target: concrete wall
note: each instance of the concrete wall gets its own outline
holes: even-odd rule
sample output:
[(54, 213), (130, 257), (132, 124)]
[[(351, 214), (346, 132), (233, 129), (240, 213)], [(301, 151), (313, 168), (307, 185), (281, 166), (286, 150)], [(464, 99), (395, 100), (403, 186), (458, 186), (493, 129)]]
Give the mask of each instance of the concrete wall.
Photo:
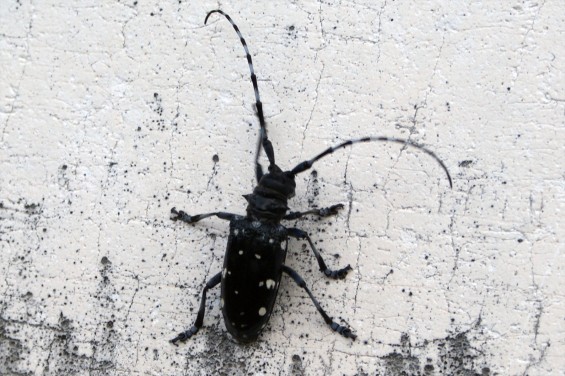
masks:
[[(138, 1), (2, 0), (0, 12), (0, 375), (564, 375), (565, 365), (563, 224), (565, 113), (565, 6), (563, 1), (306, 1), (240, 2), (236, 5), (205, 1)], [(220, 7), (232, 16), (246, 37), (255, 62), (270, 135), (280, 167), (289, 168), (340, 141), (371, 134), (406, 138), (432, 149), (447, 165), (455, 183), (451, 190), (442, 170), (427, 154), (393, 144), (364, 144), (336, 152), (299, 177), (296, 197), (289, 202), (294, 211), (343, 203), (346, 207), (334, 218), (297, 220), (285, 223), (308, 231), (332, 267), (352, 265), (353, 270), (344, 281), (327, 281), (303, 241), (291, 240), (287, 264), (299, 272), (333, 318), (354, 328), (360, 337), (354, 343), (330, 331), (303, 290), (285, 276), (271, 322), (255, 344), (244, 346), (234, 343), (224, 329), (219, 306), (219, 288), (210, 292), (203, 329), (190, 341), (176, 348), (167, 341), (194, 322), (204, 282), (221, 270), (227, 237), (228, 222), (210, 218), (193, 226), (169, 220), (173, 205), (192, 214), (221, 210), (244, 214), (246, 204), (242, 196), (254, 188), (253, 156), (258, 130), (252, 89), (242, 47), (229, 23), (217, 14), (204, 26), (206, 12)]]

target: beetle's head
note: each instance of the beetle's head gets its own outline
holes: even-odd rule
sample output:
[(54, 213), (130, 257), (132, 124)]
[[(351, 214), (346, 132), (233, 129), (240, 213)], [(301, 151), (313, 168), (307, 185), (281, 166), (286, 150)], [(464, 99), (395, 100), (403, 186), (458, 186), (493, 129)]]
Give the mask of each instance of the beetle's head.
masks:
[(295, 196), (295, 190), (296, 186), (295, 179), (295, 175), (290, 171), (283, 171), (276, 165), (274, 164), (269, 166), (269, 172), (263, 175), (257, 188), (260, 189), (260, 193), (265, 196), (280, 199), (285, 201)]
[(254, 189), (253, 194), (247, 195), (243, 195), (249, 204), (247, 211), (255, 217), (265, 219), (271, 219), (278, 221), (283, 217), (288, 209), (287, 203), (288, 199), (294, 197), (296, 185), (295, 180), (295, 175), (290, 171), (283, 171), (275, 164), (269, 166), (269, 172), (263, 175), (260, 180), (258, 186)]

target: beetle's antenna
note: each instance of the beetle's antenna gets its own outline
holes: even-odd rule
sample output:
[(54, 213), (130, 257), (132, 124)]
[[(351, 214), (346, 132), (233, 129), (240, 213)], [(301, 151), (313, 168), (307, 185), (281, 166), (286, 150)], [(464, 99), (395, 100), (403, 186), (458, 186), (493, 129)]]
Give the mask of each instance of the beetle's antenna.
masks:
[(307, 170), (312, 167), (315, 162), (339, 149), (358, 143), (375, 141), (388, 142), (393, 142), (414, 147), (426, 153), (435, 159), (441, 166), (445, 172), (449, 181), (450, 188), (452, 188), (452, 179), (447, 168), (441, 159), (432, 151), (422, 146), (405, 139), (384, 137), (367, 137), (356, 139), (346, 141), (334, 147), (330, 147), (310, 160), (303, 161), (291, 170), (291, 174), (295, 175)]
[(245, 51), (247, 60), (249, 67), (256, 100), (257, 116), (258, 116), (261, 130), (260, 131), (259, 138), (255, 160), (256, 168), (256, 173), (260, 176), (261, 167), (258, 162), (261, 148), (261, 145), (263, 147), (271, 165), (275, 165), (274, 151), (271, 143), (268, 139), (262, 105), (260, 98), (257, 80), (254, 70), (251, 54), (249, 52), (246, 42), (241, 33), (238, 27), (234, 22), (229, 15), (220, 10), (212, 10), (207, 15), (204, 23), (206, 24), (210, 15), (214, 13), (218, 13), (222, 15), (230, 22), (240, 39)]

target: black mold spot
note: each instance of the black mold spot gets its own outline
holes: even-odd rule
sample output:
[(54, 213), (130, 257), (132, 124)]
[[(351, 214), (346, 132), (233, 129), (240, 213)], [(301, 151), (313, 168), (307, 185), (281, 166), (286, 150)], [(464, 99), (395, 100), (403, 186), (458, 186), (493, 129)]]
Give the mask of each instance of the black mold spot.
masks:
[(41, 211), (41, 205), (35, 203), (27, 204), (28, 203), (24, 204), (24, 208), (27, 214), (31, 215), (35, 214), (39, 214)]
[(399, 352), (395, 351), (388, 355), (383, 357), (385, 370), (385, 375), (420, 375), (420, 362), (418, 358), (412, 354), (410, 339), (407, 334), (402, 334), (400, 341), (400, 348)]
[(17, 337), (13, 335), (19, 331), (16, 325), (12, 324), (7, 320), (0, 318), (0, 374), (5, 375), (10, 375), (12, 374), (17, 375), (20, 370), (19, 364), (25, 360), (27, 351), (22, 342)]
[(293, 376), (301, 376), (305, 375), (305, 371), (303, 366), (301, 357), (297, 354), (292, 355), (292, 363), (290, 367), (290, 372), (289, 374)]
[[(479, 376), (488, 376), (492, 374), (490, 368), (480, 359), (482, 355), (480, 351), (472, 347), (469, 337), (470, 332), (478, 328), (479, 322), (475, 326), (467, 331), (451, 335), (443, 339), (439, 339), (431, 342), (425, 341), (423, 346), (412, 347), (409, 336), (405, 333), (401, 336), (399, 349), (381, 358), (384, 362), (382, 374), (387, 375), (423, 376), (442, 375)], [(421, 360), (425, 357), (425, 362)]]
[(214, 163), (218, 163), (219, 161), (219, 156), (216, 154), (214, 154), (212, 158), (212, 159)]
[[(106, 360), (98, 361), (95, 355), (91, 356), (79, 353), (79, 347), (75, 339), (75, 327), (72, 321), (61, 312), (57, 324), (53, 325), (43, 324), (31, 324), (18, 320), (14, 321), (0, 318), (0, 375), (30, 375), (34, 374), (51, 375), (70, 375), (83, 374), (85, 370), (98, 370), (105, 374), (113, 367), (112, 363)], [(39, 364), (43, 367), (36, 372), (24, 371), (31, 349), (27, 346), (28, 342), (19, 340), (18, 337), (30, 338), (25, 335), (31, 331), (40, 337), (32, 337), (40, 343), (29, 342), (30, 346), (40, 346), (44, 344), (48, 355), (44, 363)], [(81, 346), (86, 346), (83, 342)]]
[(111, 260), (105, 256), (100, 259), (102, 266), (99, 270), (102, 280), (101, 280), (94, 295), (95, 300), (98, 304), (97, 313), (99, 317), (96, 324), (96, 328), (94, 328), (94, 336), (95, 340), (92, 344), (93, 361), (101, 365), (100, 367), (104, 369), (111, 369), (115, 368), (114, 359), (115, 350), (120, 340), (120, 336), (114, 327), (116, 318), (115, 317), (117, 311), (114, 297), (118, 295), (118, 291), (112, 282), (111, 277), (113, 272)]
[(419, 375), (419, 361), (416, 357), (412, 356), (405, 356), (401, 354), (397, 353), (393, 353), (382, 358), (385, 360), (385, 375)]
[(59, 167), (58, 171), (57, 180), (60, 187), (64, 189), (69, 190), (69, 184), (70, 180), (68, 176), (69, 170), (68, 172), (68, 167), (65, 163)]
[(296, 40), (297, 38), (297, 31), (294, 25), (291, 25), (286, 28), (288, 37), (292, 40)]
[(313, 208), (317, 208), (316, 202), (319, 195), (319, 191), (320, 189), (318, 179), (318, 174), (316, 170), (312, 170), (310, 174), (310, 179), (307, 186), (306, 193), (307, 200), (308, 204), (308, 207)]
[(424, 367), (424, 375), (428, 376), (429, 375), (433, 375), (434, 367), (430, 364), (426, 364)]
[[(246, 375), (251, 367), (257, 368), (257, 364), (253, 354), (256, 350), (257, 344), (253, 343), (245, 345), (236, 343), (229, 335), (217, 325), (207, 326), (198, 334), (206, 336), (204, 350), (190, 344), (190, 362), (195, 368), (204, 370), (201, 374), (214, 375)], [(218, 322), (220, 313), (212, 311), (210, 314), (217, 316), (211, 320)], [(265, 370), (270, 360), (261, 360)], [(209, 299), (214, 299), (214, 294)]]
[(459, 162), (459, 167), (464, 167), (464, 168), (469, 166), (474, 162), (471, 160), (466, 160)]
[[(439, 362), (438, 361), (440, 368), (446, 370), (445, 374), (451, 374), (467, 376), (478, 376), (479, 374), (473, 370), (479, 352), (473, 348), (470, 343), (466, 332), (462, 332), (454, 336), (450, 336), (438, 343), (438, 347), (440, 351)], [(481, 369), (488, 369), (488, 367), (484, 367)]]
[[(154, 99), (154, 101), (151, 105), (152, 110), (158, 115), (161, 117), (163, 114), (164, 109), (163, 108), (162, 103), (162, 99), (159, 94), (155, 92), (153, 95)], [(160, 122), (159, 125), (162, 125)]]

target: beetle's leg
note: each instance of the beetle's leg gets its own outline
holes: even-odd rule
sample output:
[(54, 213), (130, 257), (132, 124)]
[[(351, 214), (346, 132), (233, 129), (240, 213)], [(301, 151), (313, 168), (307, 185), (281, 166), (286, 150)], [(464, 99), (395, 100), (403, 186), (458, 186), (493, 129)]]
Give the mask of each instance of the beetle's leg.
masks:
[(181, 210), (178, 212), (174, 206), (171, 210), (171, 219), (174, 221), (180, 220), (187, 223), (195, 223), (201, 220), (212, 216), (216, 216), (219, 218), (230, 221), (242, 217), (239, 215), (230, 213), (222, 212), (217, 212), (195, 215), (192, 216)]
[(315, 305), (318, 311), (323, 317), (325, 321), (331, 328), (333, 330), (337, 332), (343, 336), (355, 340), (357, 336), (355, 335), (349, 327), (342, 326), (333, 321), (321, 307), (319, 303), (307, 287), (302, 277), (296, 272), (288, 266), (284, 265), (282, 267), (284, 272), (290, 276), (299, 286), (305, 290)]
[(337, 204), (329, 207), (324, 208), (320, 209), (313, 209), (303, 212), (292, 212), (284, 216), (283, 219), (288, 220), (296, 219), (300, 218), (305, 215), (309, 214), (313, 214), (322, 217), (326, 217), (337, 214), (339, 210), (345, 206), (342, 204)]
[(193, 325), (190, 329), (177, 335), (177, 336), (169, 342), (176, 345), (178, 341), (184, 342), (190, 338), (197, 333), (202, 326), (205, 312), (206, 294), (207, 290), (211, 289), (219, 284), (221, 280), (221, 272), (211, 278), (206, 284), (203, 290), (200, 307), (197, 316), (196, 320)]
[(351, 266), (349, 265), (341, 269), (335, 271), (328, 268), (319, 252), (316, 248), (308, 234), (304, 231), (296, 228), (288, 228), (288, 235), (298, 239), (306, 239), (310, 245), (311, 248), (314, 253), (319, 265), (321, 271), (327, 276), (336, 279), (343, 279), (350, 270), (352, 270)]
[(256, 164), (256, 168), (255, 170), (257, 182), (259, 183), (264, 173), (263, 174), (263, 169), (260, 163), (258, 161)]

